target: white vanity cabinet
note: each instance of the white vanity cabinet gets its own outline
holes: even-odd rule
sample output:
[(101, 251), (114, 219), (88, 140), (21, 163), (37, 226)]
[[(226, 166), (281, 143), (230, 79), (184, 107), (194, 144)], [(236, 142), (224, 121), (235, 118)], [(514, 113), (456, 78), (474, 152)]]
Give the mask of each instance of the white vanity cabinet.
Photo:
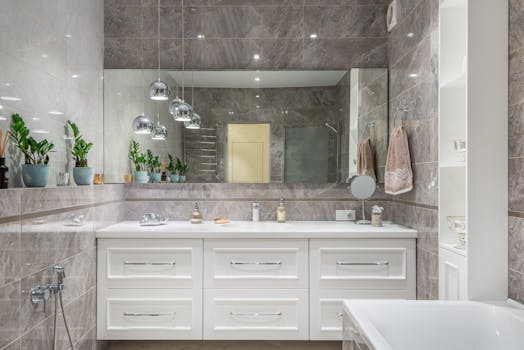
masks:
[(139, 227), (134, 223), (117, 224), (97, 232), (98, 266), (97, 339), (153, 339), (278, 340), (342, 340), (342, 300), (354, 298), (415, 298), (415, 245), (416, 231), (393, 225), (380, 228), (364, 227), (350, 223), (318, 222), (308, 223), (236, 223), (227, 227), (211, 224), (193, 225), (174, 223), (160, 227)]
[(393, 298), (410, 299), (416, 299), (415, 271), (416, 265), (416, 254), (415, 239), (310, 239), (310, 340), (325, 340), (342, 339), (342, 325), (343, 299), (370, 299), (374, 298), (389, 299)]

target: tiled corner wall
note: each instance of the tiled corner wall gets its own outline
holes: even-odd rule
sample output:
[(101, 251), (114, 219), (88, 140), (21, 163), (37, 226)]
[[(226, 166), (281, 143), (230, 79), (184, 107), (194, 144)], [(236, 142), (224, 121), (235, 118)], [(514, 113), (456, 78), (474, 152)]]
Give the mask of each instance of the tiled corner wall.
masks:
[[(339, 0), (333, 1), (313, 0), (184, 0), (184, 36), (186, 68), (200, 69), (338, 69), (354, 67), (384, 67), (387, 63), (387, 40), (385, 19), (388, 0)], [(105, 0), (105, 68), (140, 68), (143, 62), (145, 68), (156, 68), (158, 56), (157, 33), (157, 0)], [(162, 67), (172, 69), (182, 67), (182, 18), (181, 0), (161, 0), (160, 31), (160, 59)], [(254, 52), (262, 56), (257, 62), (253, 58)], [(317, 34), (317, 39), (311, 39), (310, 34)], [(198, 39), (197, 35), (204, 35), (203, 39)]]
[(509, 51), (509, 124), (508, 128), (509, 134), (509, 261), (509, 297), (524, 303), (524, 142), (523, 138), (524, 132), (524, 0), (510, 0)]
[[(390, 131), (395, 126), (403, 125), (408, 133), (414, 179), (414, 190), (408, 193), (393, 197), (394, 207), (393, 217), (395, 222), (417, 229), (420, 233), (417, 245), (417, 299), (438, 299), (438, 229), (437, 224), (438, 202), (438, 50), (438, 0), (397, 0), (400, 8), (398, 22), (388, 38), (390, 78), (389, 86), (390, 96)], [(400, 107), (408, 107), (407, 113), (399, 112)]]
[[(0, 350), (53, 350), (54, 297), (49, 298), (45, 312), (42, 304), (33, 305), (30, 300), (31, 287), (48, 283), (55, 277), (51, 267), (56, 264), (64, 266), (66, 275), (65, 288), (63, 292), (65, 311), (76, 349), (87, 350), (95, 350), (96, 300), (96, 249), (95, 230), (123, 219), (122, 201), (124, 197), (124, 185), (103, 185), (101, 186), (3, 190), (0, 199)], [(58, 349), (68, 349), (67, 337), (60, 314), (58, 320)], [(70, 226), (71, 215), (84, 215), (83, 225), (78, 226)]]
[[(12, 113), (19, 113), (25, 120), (36, 139), (46, 138), (55, 144), (55, 152), (50, 154), (50, 185), (55, 183), (54, 173), (68, 169), (73, 166), (68, 150), (71, 143), (64, 139), (65, 123), (69, 118), (76, 122), (86, 140), (95, 143), (89, 157), (89, 164), (101, 173), (103, 165), (103, 116), (102, 87), (104, 40), (103, 25), (103, 0), (77, 0), (63, 1), (35, 0), (33, 1), (0, 1), (0, 106), (0, 127), (6, 134)], [(14, 146), (10, 146), (7, 152), (7, 163), (10, 169), (11, 181), (10, 187), (22, 187), (20, 165), (23, 159)]]

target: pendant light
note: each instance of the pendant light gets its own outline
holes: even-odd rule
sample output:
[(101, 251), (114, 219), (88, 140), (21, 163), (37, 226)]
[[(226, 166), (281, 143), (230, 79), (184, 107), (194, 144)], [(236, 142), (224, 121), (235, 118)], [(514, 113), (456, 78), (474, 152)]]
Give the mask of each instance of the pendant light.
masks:
[[(145, 115), (145, 97), (142, 101), (143, 105), (143, 112), (132, 121), (132, 126), (134, 133), (139, 134), (150, 134), (153, 129), (153, 123), (149, 117)], [(142, 45), (141, 54), (141, 75), (140, 90), (142, 89), (144, 81), (144, 76), (143, 53), (143, 47)], [(143, 9), (141, 6), (141, 23), (142, 39), (143, 37)]]
[(184, 101), (185, 95), (185, 65), (184, 26), (184, 0), (181, 1), (182, 11), (181, 21), (182, 23), (182, 100), (177, 96), (171, 103), (169, 107), (169, 112), (173, 117), (175, 121), (183, 122), (187, 122), (191, 121), (191, 117), (193, 113), (193, 109), (191, 105), (190, 105)]
[(170, 94), (170, 91), (167, 83), (163, 82), (160, 77), (161, 64), (160, 61), (160, 0), (157, 0), (157, 37), (158, 59), (158, 80), (151, 83), (149, 90), (150, 99), (160, 101), (164, 101), (168, 99)]
[(157, 140), (162, 141), (166, 140), (167, 136), (167, 128), (163, 125), (160, 122), (160, 117), (158, 107), (158, 103), (157, 105), (157, 122), (152, 132), (152, 140)]
[[(184, 122), (184, 125), (186, 129), (200, 129), (201, 125), (201, 117), (195, 112), (193, 112), (190, 121)], [(192, 86), (191, 99), (191, 103), (194, 107), (194, 71), (192, 71)]]

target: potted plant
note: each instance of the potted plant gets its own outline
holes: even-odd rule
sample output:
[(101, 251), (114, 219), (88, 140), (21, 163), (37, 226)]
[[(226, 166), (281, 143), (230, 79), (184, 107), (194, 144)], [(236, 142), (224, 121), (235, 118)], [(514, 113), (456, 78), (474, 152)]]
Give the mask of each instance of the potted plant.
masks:
[(151, 181), (151, 182), (156, 183), (160, 182), (162, 173), (161, 165), (162, 167), (162, 165), (159, 159), (159, 156), (155, 156), (152, 151), (149, 148), (147, 151), (147, 164)]
[(179, 173), (179, 181), (181, 182), (185, 182), (187, 178), (186, 176), (189, 170), (189, 168), (188, 164), (184, 163), (181, 162), (180, 159), (177, 158), (177, 165)]
[(134, 182), (140, 184), (148, 182), (148, 174), (146, 170), (146, 155), (141, 152), (139, 143), (133, 140), (131, 142), (131, 146), (129, 155), (129, 159), (133, 162), (135, 169), (133, 176)]
[(87, 143), (82, 137), (76, 124), (70, 120), (68, 120), (67, 123), (72, 130), (74, 138), (74, 144), (72, 148), (72, 155), (75, 161), (75, 166), (73, 169), (73, 175), (76, 185), (92, 185), (94, 177), (94, 167), (88, 167), (88, 162), (87, 157), (89, 152), (93, 145), (93, 143)]
[(46, 187), (49, 176), (49, 154), (54, 148), (54, 144), (45, 139), (38, 142), (34, 138), (29, 136), (30, 132), (23, 119), (17, 114), (13, 114), (11, 118), (10, 131), (10, 135), (11, 139), (17, 148), (21, 151), (25, 158), (25, 162), (22, 166), (22, 176), (25, 186), (30, 187)]
[(174, 157), (170, 154), (168, 154), (169, 163), (167, 167), (167, 169), (169, 172), (170, 182), (175, 183), (179, 181), (179, 176), (177, 173), (178, 168), (176, 166)]

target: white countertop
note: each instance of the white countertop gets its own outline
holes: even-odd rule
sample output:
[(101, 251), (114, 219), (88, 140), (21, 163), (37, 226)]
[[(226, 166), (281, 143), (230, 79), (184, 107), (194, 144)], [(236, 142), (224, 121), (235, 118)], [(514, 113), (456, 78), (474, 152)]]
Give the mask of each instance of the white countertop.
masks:
[(202, 224), (192, 224), (187, 221), (175, 221), (159, 226), (140, 226), (137, 221), (124, 221), (98, 230), (96, 234), (97, 238), (417, 238), (417, 231), (398, 225), (387, 223), (382, 227), (373, 227), (369, 225), (358, 225), (353, 222), (343, 221), (292, 221), (284, 223), (265, 221), (256, 223), (248, 221), (234, 221), (223, 225), (206, 222)]

